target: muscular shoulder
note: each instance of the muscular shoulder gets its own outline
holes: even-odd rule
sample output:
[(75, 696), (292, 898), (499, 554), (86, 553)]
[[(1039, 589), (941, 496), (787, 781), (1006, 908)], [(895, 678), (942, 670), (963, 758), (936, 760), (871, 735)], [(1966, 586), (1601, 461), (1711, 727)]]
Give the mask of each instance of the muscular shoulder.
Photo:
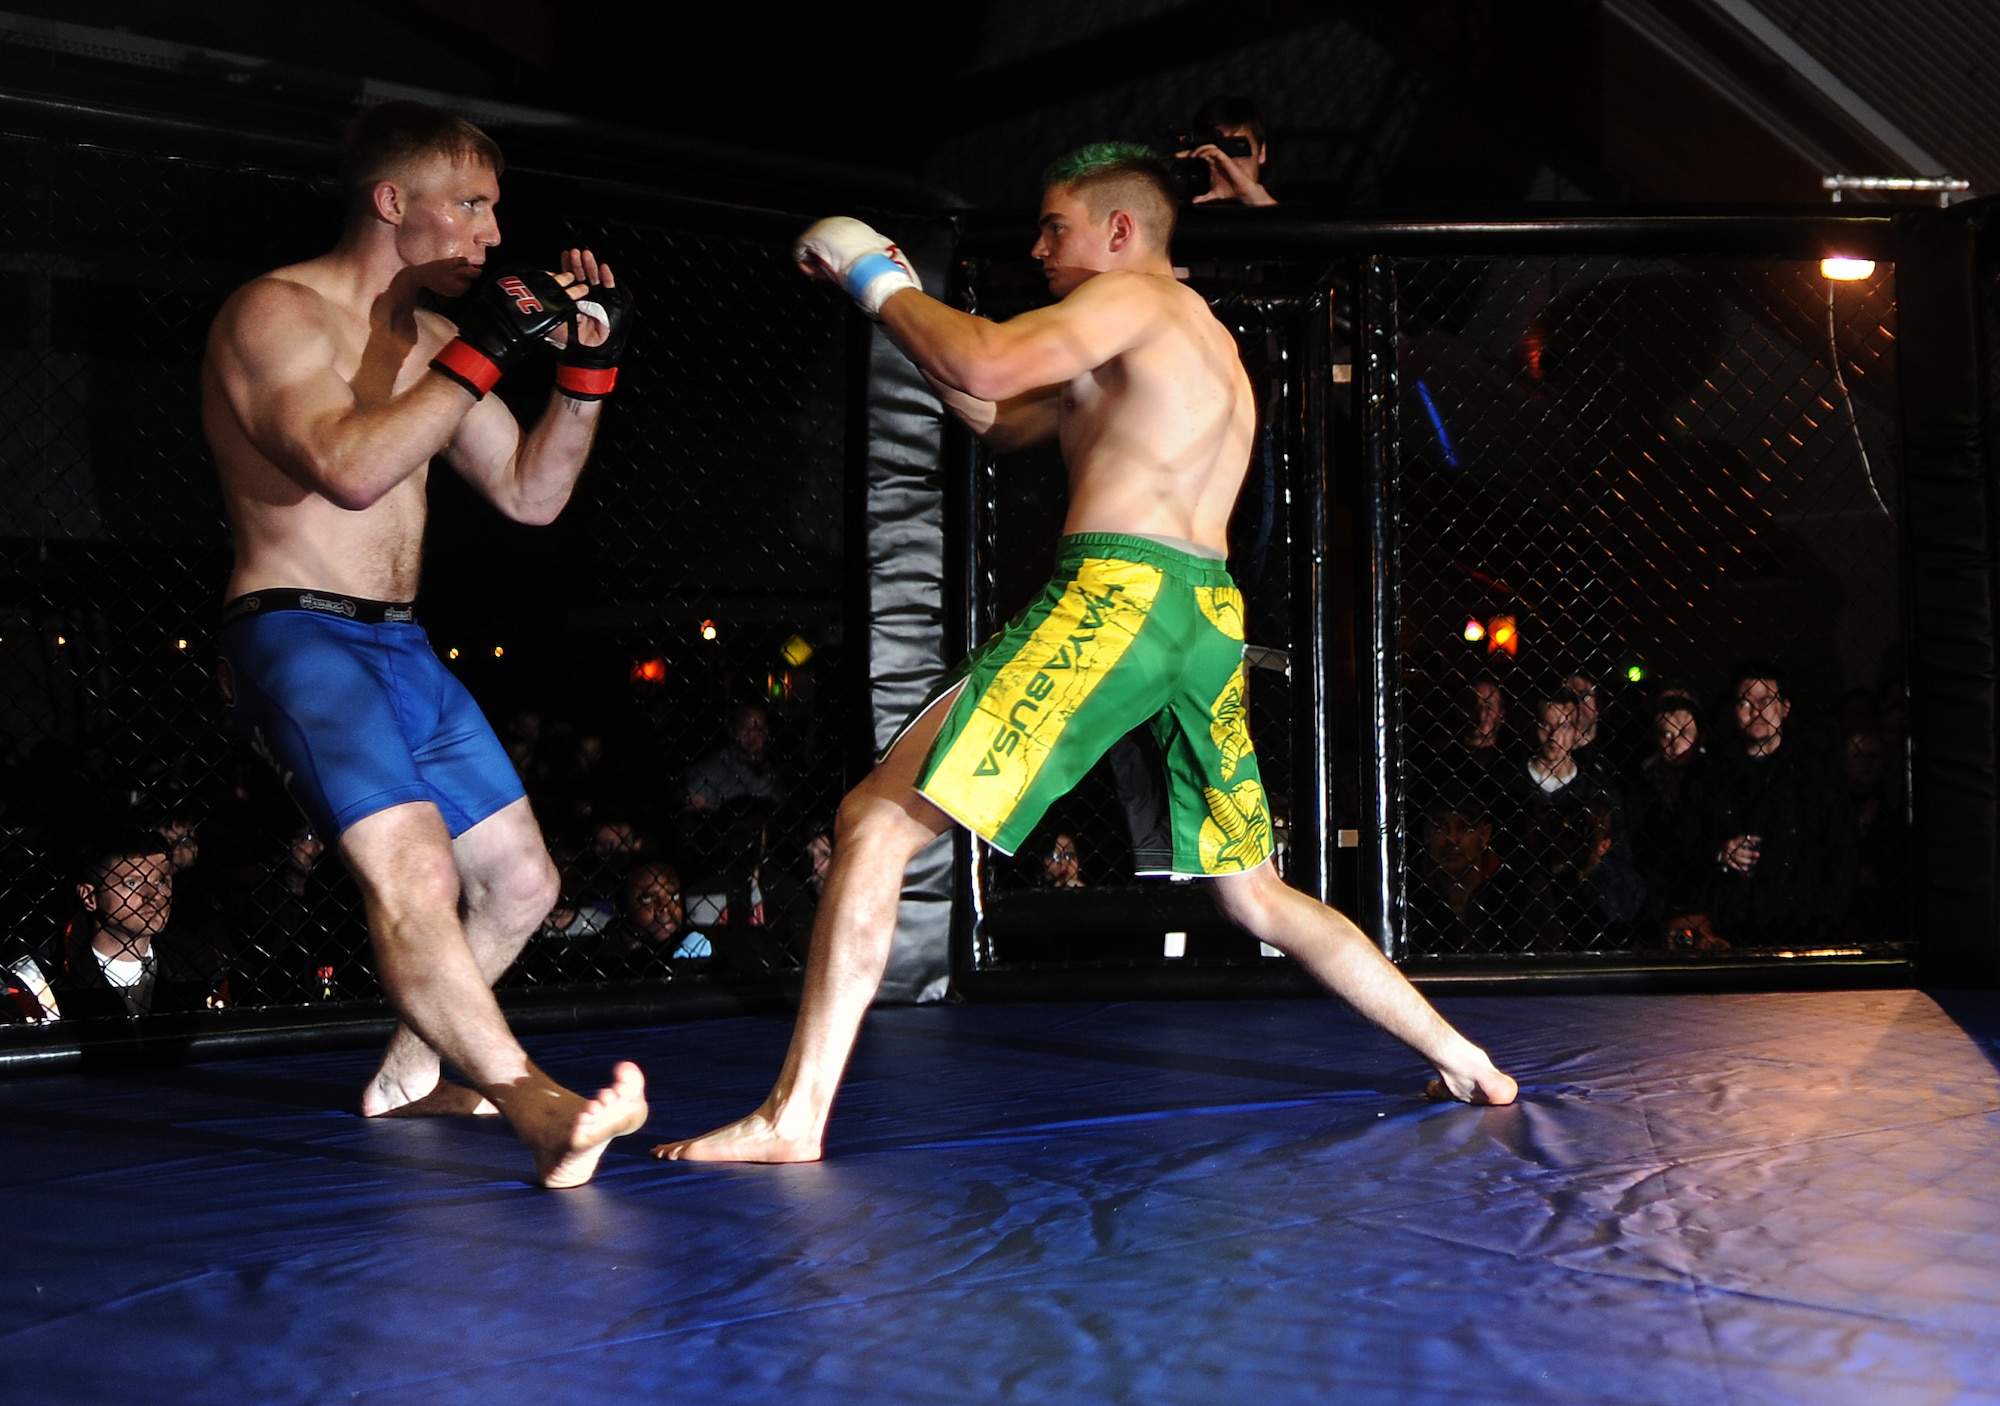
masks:
[(1114, 269), (1095, 274), (1077, 287), (1065, 300), (1065, 304), (1080, 309), (1119, 310), (1129, 315), (1142, 315), (1172, 306), (1179, 295), (1187, 291), (1171, 278), (1128, 270)]
[(1151, 340), (1150, 334), (1189, 333), (1198, 339), (1220, 328), (1203, 296), (1170, 276), (1113, 269), (1092, 278), (1072, 293), (1070, 301), (1082, 300), (1076, 312), (1096, 322), (1119, 325), (1136, 334), (1139, 340)]
[(243, 284), (225, 303), (211, 331), (210, 352), (224, 350), (257, 359), (288, 347), (310, 346), (331, 336), (335, 311), (321, 292), (289, 275), (292, 270), (280, 270)]

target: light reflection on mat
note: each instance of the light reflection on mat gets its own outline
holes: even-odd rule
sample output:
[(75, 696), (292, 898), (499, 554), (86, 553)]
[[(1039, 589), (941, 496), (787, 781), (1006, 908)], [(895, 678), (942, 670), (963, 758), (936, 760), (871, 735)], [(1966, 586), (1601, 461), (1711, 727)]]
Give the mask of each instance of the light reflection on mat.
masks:
[(498, 1121), (365, 1122), (337, 1110), (373, 1064), (369, 1052), (254, 1060), (146, 1073), (0, 1081), (9, 1274), (0, 1279), (0, 1374), (9, 1399), (432, 1402), (644, 1400), (926, 1402), (1866, 1402), (1979, 1399), (2000, 1394), (2000, 999), (1894, 991), (1805, 995), (1447, 999), (1448, 1014), (1524, 1080), (1521, 1104), (1493, 1111), (1423, 1103), (1421, 1068), (1329, 1001), (907, 1008), (873, 1016), (833, 1119), (827, 1164), (786, 1168), (687, 1167), (644, 1159), (649, 1140), (711, 1126), (761, 1096), (789, 1033), (783, 1020), (746, 1019), (531, 1041), (554, 1075), (587, 1084), (617, 1054), (640, 1059), (656, 1092), (653, 1126), (612, 1150), (594, 1186), (562, 1195), (527, 1188), (518, 1146)]

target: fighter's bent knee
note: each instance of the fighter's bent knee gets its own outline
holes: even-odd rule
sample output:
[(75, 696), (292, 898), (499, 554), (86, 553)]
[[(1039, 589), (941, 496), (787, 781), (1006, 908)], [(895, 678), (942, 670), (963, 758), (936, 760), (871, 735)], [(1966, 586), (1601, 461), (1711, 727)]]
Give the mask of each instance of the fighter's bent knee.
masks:
[(560, 876), (546, 854), (538, 854), (532, 859), (503, 869), (487, 883), (484, 893), (473, 897), (474, 901), (505, 909), (509, 912), (525, 914), (536, 920), (548, 913), (560, 897)]
[(865, 851), (874, 854), (893, 853), (907, 860), (934, 836), (912, 813), (911, 800), (922, 800), (906, 786), (879, 785), (879, 773), (860, 784), (843, 799), (836, 814), (835, 859)]
[(459, 877), (447, 851), (437, 855), (422, 853), (402, 856), (401, 861), (387, 871), (364, 876), (364, 888), (375, 906), (391, 914), (407, 914), (413, 917), (455, 911), (462, 890)]
[(540, 866), (536, 881), (521, 895), (520, 906), (538, 920), (559, 901), (561, 888), (560, 875), (551, 861), (544, 857)]
[(1253, 931), (1261, 930), (1266, 924), (1274, 885), (1281, 885), (1269, 863), (1247, 872), (1218, 876), (1212, 882), (1213, 893), (1219, 912), (1232, 923)]

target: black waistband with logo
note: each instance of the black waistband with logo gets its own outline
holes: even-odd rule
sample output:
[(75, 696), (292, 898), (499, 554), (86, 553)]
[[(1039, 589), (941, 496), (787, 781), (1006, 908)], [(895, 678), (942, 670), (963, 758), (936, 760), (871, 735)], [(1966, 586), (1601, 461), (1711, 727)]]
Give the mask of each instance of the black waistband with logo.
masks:
[(300, 611), (346, 619), (365, 624), (417, 623), (414, 602), (383, 602), (328, 592), (285, 588), (259, 590), (247, 593), (228, 602), (223, 609), (222, 624), (226, 625), (251, 615), (282, 611)]

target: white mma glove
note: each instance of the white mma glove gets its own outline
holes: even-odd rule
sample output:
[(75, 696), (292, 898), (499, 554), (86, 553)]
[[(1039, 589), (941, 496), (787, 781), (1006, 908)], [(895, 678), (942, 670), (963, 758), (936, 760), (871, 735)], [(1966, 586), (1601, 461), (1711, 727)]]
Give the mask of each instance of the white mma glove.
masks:
[(802, 264), (814, 264), (832, 274), (869, 317), (879, 321), (883, 304), (902, 289), (922, 290), (920, 279), (900, 249), (885, 236), (864, 223), (848, 217), (832, 217), (817, 221), (803, 232), (794, 245), (794, 257)]

